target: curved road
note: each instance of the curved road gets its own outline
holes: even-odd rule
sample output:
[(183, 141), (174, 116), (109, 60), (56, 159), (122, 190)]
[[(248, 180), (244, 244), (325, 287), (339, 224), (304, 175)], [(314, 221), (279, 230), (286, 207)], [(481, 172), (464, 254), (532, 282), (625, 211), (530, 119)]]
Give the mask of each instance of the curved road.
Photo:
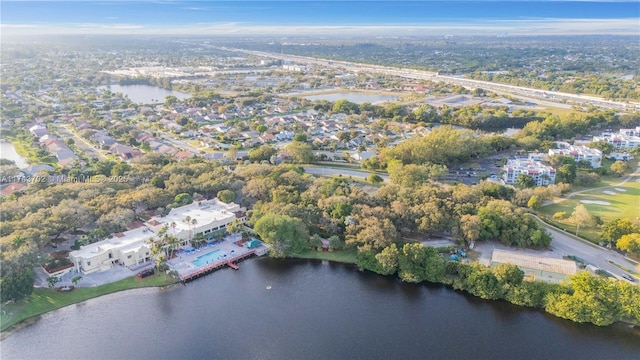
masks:
[[(555, 228), (543, 222), (538, 217), (538, 219), (546, 228), (552, 237), (551, 248), (550, 252), (542, 256), (560, 257), (568, 255), (576, 256), (599, 268), (606, 270), (615, 275), (620, 279), (627, 272), (607, 262), (610, 260), (618, 264), (628, 268), (632, 268), (636, 265), (614, 250), (607, 249), (583, 240), (579, 240), (566, 232)], [(635, 284), (640, 284), (636, 281)]]

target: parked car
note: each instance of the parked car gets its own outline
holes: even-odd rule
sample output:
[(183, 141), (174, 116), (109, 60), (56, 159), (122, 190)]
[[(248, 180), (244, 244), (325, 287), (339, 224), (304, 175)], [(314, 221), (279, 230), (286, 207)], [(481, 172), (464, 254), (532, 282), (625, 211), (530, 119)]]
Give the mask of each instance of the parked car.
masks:
[(630, 275), (625, 273), (625, 274), (622, 275), (622, 277), (629, 281), (634, 282), (639, 281), (636, 278)]

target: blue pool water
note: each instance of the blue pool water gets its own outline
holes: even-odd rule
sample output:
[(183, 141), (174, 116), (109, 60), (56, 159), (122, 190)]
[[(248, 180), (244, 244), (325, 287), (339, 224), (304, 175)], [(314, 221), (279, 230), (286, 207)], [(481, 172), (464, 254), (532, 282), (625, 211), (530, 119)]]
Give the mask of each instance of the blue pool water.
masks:
[(218, 261), (218, 257), (220, 252), (220, 250), (218, 249), (211, 252), (198, 257), (198, 258), (191, 262), (198, 267), (205, 266), (209, 263), (210, 264), (214, 262)]

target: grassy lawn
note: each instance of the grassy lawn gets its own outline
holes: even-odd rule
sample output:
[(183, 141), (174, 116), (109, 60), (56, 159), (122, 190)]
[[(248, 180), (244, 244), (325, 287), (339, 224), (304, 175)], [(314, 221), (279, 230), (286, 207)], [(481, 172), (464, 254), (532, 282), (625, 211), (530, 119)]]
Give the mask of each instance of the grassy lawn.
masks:
[[(640, 183), (633, 179), (622, 185), (613, 188), (597, 189), (575, 195), (556, 204), (551, 204), (541, 207), (539, 211), (551, 223), (573, 233), (575, 232), (575, 224), (572, 224), (568, 219), (558, 220), (552, 218), (553, 214), (557, 212), (566, 212), (569, 217), (577, 205), (580, 201), (600, 201), (608, 203), (610, 205), (593, 204), (583, 203), (592, 215), (597, 215), (606, 223), (612, 220), (625, 217), (633, 219), (640, 216)], [(593, 242), (599, 242), (599, 229), (595, 228), (585, 228), (580, 230), (580, 235), (585, 238)], [(621, 182), (621, 178), (618, 178), (613, 184)], [(614, 195), (605, 193), (604, 191), (616, 193)], [(626, 191), (618, 191), (614, 188), (624, 189)]]
[(107, 294), (129, 289), (147, 287), (164, 286), (178, 282), (176, 280), (164, 274), (152, 276), (139, 280), (134, 276), (112, 283), (95, 287), (77, 288), (69, 292), (58, 292), (52, 289), (46, 288), (35, 288), (32, 294), (27, 298), (20, 301), (2, 306), (2, 310), (0, 331), (4, 331), (17, 324), (27, 319), (62, 307)]
[(312, 250), (308, 250), (304, 252), (295, 256), (296, 258), (309, 259), (318, 259), (346, 263), (356, 264), (357, 260), (357, 254), (356, 250), (343, 250), (330, 252), (316, 251)]

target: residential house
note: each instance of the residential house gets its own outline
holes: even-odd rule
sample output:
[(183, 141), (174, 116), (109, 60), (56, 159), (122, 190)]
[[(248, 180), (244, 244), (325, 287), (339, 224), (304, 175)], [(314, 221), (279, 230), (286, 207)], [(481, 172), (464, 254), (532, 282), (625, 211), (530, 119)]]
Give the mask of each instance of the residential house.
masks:
[(113, 154), (118, 156), (124, 161), (128, 161), (142, 155), (141, 151), (133, 148), (130, 146), (116, 143), (112, 145), (109, 149)]

